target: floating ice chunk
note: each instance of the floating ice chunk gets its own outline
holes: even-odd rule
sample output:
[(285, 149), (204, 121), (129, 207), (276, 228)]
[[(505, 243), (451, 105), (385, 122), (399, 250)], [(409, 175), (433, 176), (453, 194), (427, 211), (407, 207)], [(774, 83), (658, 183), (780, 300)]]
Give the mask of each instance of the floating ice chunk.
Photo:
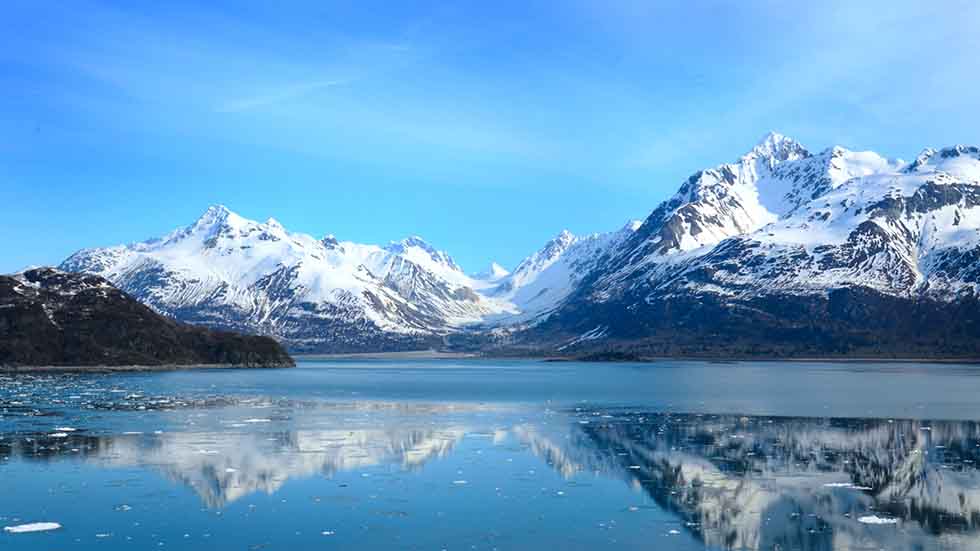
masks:
[(455, 485), (464, 485), (468, 484), (468, 481), (464, 480), (454, 480), (452, 483)]
[(238, 472), (237, 471), (237, 469), (229, 467), (225, 469), (225, 472), (229, 474)]
[(64, 433), (71, 432), (76, 432), (78, 429), (70, 427), (55, 427), (57, 428), (53, 429), (54, 431), (59, 432), (66, 432)]
[(62, 527), (59, 523), (53, 522), (38, 522), (36, 523), (32, 523), (20, 525), (4, 527), (4, 531), (10, 533), (25, 533), (45, 531), (56, 530)]
[(672, 529), (668, 530), (668, 532), (669, 535), (679, 535), (680, 533), (680, 531), (676, 529)]
[(254, 424), (261, 423), (267, 423), (271, 422), (271, 419), (265, 418), (250, 418), (252, 419), (247, 419), (242, 422), (245, 423)]
[(331, 536), (335, 535), (335, 531), (331, 530), (326, 530), (321, 532), (321, 535), (326, 536)]
[(64, 432), (55, 432), (48, 435), (52, 438), (65, 438), (69, 435), (68, 434)]
[(881, 525), (887, 525), (896, 524), (899, 522), (897, 518), (891, 517), (881, 517), (873, 514), (859, 517), (858, 521), (864, 524)]

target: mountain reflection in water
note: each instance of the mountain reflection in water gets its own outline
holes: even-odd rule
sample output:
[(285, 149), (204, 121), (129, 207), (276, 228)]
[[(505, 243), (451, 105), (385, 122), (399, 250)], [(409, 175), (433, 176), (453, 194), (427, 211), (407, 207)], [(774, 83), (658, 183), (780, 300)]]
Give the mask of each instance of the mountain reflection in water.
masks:
[(545, 454), (564, 474), (586, 471), (620, 477), (649, 494), (658, 505), (682, 517), (686, 527), (711, 547), (741, 549), (829, 549), (860, 548), (867, 545), (910, 548), (930, 538), (970, 536), (976, 541), (980, 515), (980, 478), (975, 467), (980, 455), (980, 425), (974, 422), (930, 422), (878, 419), (825, 419), (602, 412), (579, 412), (571, 433), (555, 438), (535, 433), (532, 426), (521, 430), (536, 452)]
[(380, 429), (281, 430), (273, 425), (245, 431), (177, 432), (118, 435), (87, 435), (84, 431), (56, 433), (10, 433), (0, 438), (2, 460), (49, 461), (71, 458), (106, 467), (146, 466), (192, 488), (209, 508), (220, 508), (253, 492), (275, 493), (286, 480), (387, 465), (411, 472), (422, 468), (428, 461), (449, 456), (464, 437), (486, 437), (486, 446), (516, 446), (540, 457), (567, 479), (597, 476), (622, 479), (678, 518), (686, 530), (714, 549), (824, 549), (952, 547), (980, 548), (980, 478), (975, 467), (980, 457), (980, 424), (973, 422), (698, 415), (583, 408), (518, 421), (499, 427), (485, 419), (468, 424), (462, 416), (441, 425), (437, 415), (412, 424), (403, 420)]

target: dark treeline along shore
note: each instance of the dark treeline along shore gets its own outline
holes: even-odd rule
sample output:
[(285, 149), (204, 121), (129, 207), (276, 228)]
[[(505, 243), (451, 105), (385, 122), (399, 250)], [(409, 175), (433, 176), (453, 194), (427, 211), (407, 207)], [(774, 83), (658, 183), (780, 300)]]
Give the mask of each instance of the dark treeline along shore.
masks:
[(274, 339), (262, 336), (249, 336), (189, 325), (161, 316), (98, 276), (67, 273), (48, 268), (38, 268), (13, 276), (0, 276), (0, 367), (11, 370), (42, 367), (56, 369), (103, 366), (109, 368), (169, 368), (199, 366), (285, 367), (294, 365), (292, 359)]

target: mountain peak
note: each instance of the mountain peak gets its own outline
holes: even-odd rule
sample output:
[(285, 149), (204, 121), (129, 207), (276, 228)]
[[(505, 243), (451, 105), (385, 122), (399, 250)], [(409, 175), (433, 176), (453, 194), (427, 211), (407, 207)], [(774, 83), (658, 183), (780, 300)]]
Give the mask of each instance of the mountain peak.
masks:
[(905, 168), (905, 172), (910, 173), (917, 172), (940, 171), (965, 181), (980, 181), (980, 147), (963, 145), (958, 145), (939, 149), (927, 148), (916, 157), (915, 161)]
[[(221, 204), (216, 204), (210, 206), (191, 226), (192, 229), (202, 229), (227, 226), (232, 227), (236, 227), (242, 224), (250, 221), (239, 215)], [(270, 222), (278, 224), (275, 220), (270, 218)]]
[[(452, 257), (446, 253), (437, 249), (427, 242), (421, 237), (417, 235), (413, 235), (397, 242), (392, 242), (385, 248), (388, 252), (404, 256), (414, 261), (419, 261), (426, 258), (438, 265), (445, 266), (456, 272), (461, 272), (461, 270)], [(417, 251), (421, 251), (420, 255)]]
[(510, 275), (510, 272), (497, 263), (495, 262), (491, 262), (487, 269), (475, 275), (474, 279), (485, 281), (494, 281), (502, 279)]
[(552, 241), (565, 244), (569, 243), (575, 239), (575, 237), (568, 229), (563, 229), (556, 236)]
[(226, 219), (233, 214), (228, 208), (220, 204), (216, 204), (208, 207), (204, 213), (197, 220), (198, 223), (211, 223)]
[(564, 229), (552, 239), (537, 253), (541, 258), (548, 259), (555, 258), (562, 254), (577, 238), (570, 231)]
[(626, 223), (620, 230), (622, 232), (633, 232), (639, 229), (642, 225), (644, 221), (635, 219)]
[(795, 140), (780, 133), (773, 131), (769, 131), (745, 157), (759, 157), (767, 159), (774, 163), (789, 160), (805, 158), (810, 156), (809, 151), (801, 144)]
[(504, 268), (496, 262), (491, 262), (490, 267), (490, 273), (497, 276), (505, 276), (509, 274), (509, 271)]
[(412, 235), (400, 241), (402, 242), (400, 243), (407, 247), (417, 247), (431, 253), (437, 252), (435, 248), (427, 242), (421, 237), (417, 235)]

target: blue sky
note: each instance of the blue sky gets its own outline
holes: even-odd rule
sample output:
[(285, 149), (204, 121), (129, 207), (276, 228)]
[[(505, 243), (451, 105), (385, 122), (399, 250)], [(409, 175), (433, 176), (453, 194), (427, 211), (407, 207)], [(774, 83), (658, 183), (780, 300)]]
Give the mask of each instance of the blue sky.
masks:
[(380, 244), (415, 233), (454, 255), (466, 270), (477, 271), (493, 259), (510, 268), (564, 227), (578, 234), (617, 229), (632, 218), (644, 218), (694, 170), (734, 159), (773, 128), (817, 150), (835, 144), (909, 159), (924, 147), (980, 142), (980, 3), (974, 2), (653, 2), (580, 1), (408, 2), (375, 1), (251, 2), (42, 2), (13, 0), (0, 7), (0, 272), (57, 262), (78, 248), (142, 240), (191, 222), (211, 204), (220, 203), (252, 219), (276, 218), (290, 230)]

